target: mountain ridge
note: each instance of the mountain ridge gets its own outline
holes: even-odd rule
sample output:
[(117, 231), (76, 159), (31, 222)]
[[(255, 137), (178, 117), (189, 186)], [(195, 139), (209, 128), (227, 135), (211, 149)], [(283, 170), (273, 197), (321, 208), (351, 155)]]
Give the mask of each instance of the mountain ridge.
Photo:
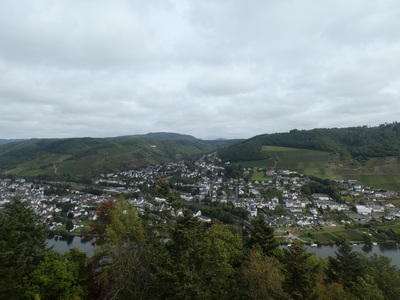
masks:
[(9, 143), (0, 146), (0, 172), (8, 174), (16, 174), (24, 176), (50, 175), (89, 176), (111, 171), (113, 172), (172, 161), (179, 159), (186, 159), (198, 155), (214, 151), (231, 144), (235, 141), (205, 141), (177, 134), (173, 134), (173, 139), (156, 135), (156, 139), (151, 135), (146, 138), (140, 137), (89, 138), (84, 138), (34, 139), (24, 140), (19, 142)]
[[(167, 132), (155, 132), (142, 135), (102, 138), (89, 138), (32, 139), (0, 145), (0, 172), (8, 174), (16, 174), (24, 176), (50, 175), (91, 176), (106, 172), (113, 172), (181, 159), (185, 159), (215, 151), (223, 161), (232, 163), (251, 162), (256, 167), (260, 161), (273, 160), (277, 154), (272, 151), (266, 151), (265, 146), (287, 147), (331, 153), (335, 158), (335, 164), (346, 164), (346, 171), (364, 167), (368, 164), (368, 173), (372, 169), (385, 170), (380, 173), (396, 175), (400, 175), (400, 165), (398, 161), (400, 154), (400, 125), (396, 122), (390, 124), (384, 124), (374, 127), (363, 126), (342, 128), (327, 128), (307, 130), (293, 130), (289, 132), (258, 135), (246, 140), (202, 140), (189, 135)], [(377, 164), (377, 160), (382, 164), (389, 164), (385, 158), (391, 158), (391, 169)], [(302, 153), (302, 157), (292, 158), (298, 160), (311, 153)], [(320, 170), (328, 167), (320, 165)], [(376, 159), (374, 163), (370, 163), (372, 158)], [(276, 165), (283, 167), (282, 163)]]
[(323, 151), (339, 153), (346, 158), (352, 158), (361, 161), (370, 157), (396, 156), (400, 156), (400, 124), (396, 122), (389, 124), (383, 124), (376, 127), (369, 127), (365, 126), (341, 128), (326, 128), (307, 130), (291, 130), (290, 132), (258, 135), (232, 146), (218, 152), (224, 160), (236, 161), (264, 159), (266, 157), (261, 154), (261, 146), (265, 145), (274, 146), (280, 146)]

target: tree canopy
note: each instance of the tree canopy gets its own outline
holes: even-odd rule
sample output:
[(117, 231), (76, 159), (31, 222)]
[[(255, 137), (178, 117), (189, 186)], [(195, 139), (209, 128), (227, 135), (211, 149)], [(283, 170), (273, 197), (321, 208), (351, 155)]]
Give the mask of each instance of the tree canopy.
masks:
[(397, 299), (400, 292), (400, 274), (398, 269), (391, 264), (389, 259), (378, 256), (367, 257), (354, 251), (345, 240), (334, 257), (323, 259), (307, 252), (304, 246), (296, 243), (290, 247), (280, 248), (274, 237), (274, 229), (267, 224), (262, 215), (250, 221), (253, 227), (248, 238), (245, 233), (216, 221), (210, 224), (202, 222), (189, 210), (181, 209), (174, 192), (170, 190), (168, 182), (161, 180), (159, 184), (160, 193), (174, 209), (168, 212), (143, 211), (139, 213), (128, 200), (122, 197), (114, 202), (106, 201), (101, 204), (96, 212), (97, 218), (91, 226), (101, 243), (97, 243), (94, 256), (89, 258), (84, 254), (74, 250), (64, 254), (45, 249), (45, 229), (24, 202), (17, 198), (7, 205), (0, 213), (0, 299), (219, 299), (377, 299)]
[(47, 232), (45, 226), (39, 224), (38, 218), (26, 202), (22, 201), (19, 197), (15, 197), (10, 202), (6, 204), (4, 209), (0, 214), (0, 299), (22, 299), (26, 289), (26, 285), (22, 279), (36, 269), (43, 257), (46, 245)]

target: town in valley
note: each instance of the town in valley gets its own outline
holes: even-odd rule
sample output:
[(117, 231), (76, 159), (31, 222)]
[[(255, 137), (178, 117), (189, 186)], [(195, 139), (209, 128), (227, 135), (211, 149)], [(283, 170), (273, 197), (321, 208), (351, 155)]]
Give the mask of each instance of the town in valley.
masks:
[(128, 199), (140, 213), (147, 209), (158, 211), (170, 209), (166, 199), (158, 194), (156, 189), (159, 178), (167, 180), (180, 197), (184, 207), (192, 209), (194, 215), (204, 222), (211, 223), (213, 218), (218, 218), (212, 211), (224, 206), (225, 216), (220, 221), (232, 222), (237, 221), (245, 225), (259, 214), (263, 214), (266, 222), (275, 228), (276, 233), (339, 226), (351, 226), (351, 224), (368, 224), (372, 222), (392, 221), (400, 217), (400, 209), (396, 205), (398, 196), (396, 192), (361, 185), (355, 180), (333, 179), (339, 198), (323, 193), (311, 193), (306, 187), (315, 184), (315, 178), (287, 170), (274, 170), (255, 167), (248, 168), (222, 162), (214, 152), (194, 160), (173, 162), (115, 173), (107, 173), (91, 179), (90, 185), (70, 182), (48, 182), (18, 178), (3, 178), (0, 182), (0, 208), (16, 196), (29, 203), (42, 222), (48, 224), (51, 231), (61, 234), (81, 234), (91, 221), (96, 219), (95, 209), (105, 200), (110, 199), (117, 200), (122, 195)]

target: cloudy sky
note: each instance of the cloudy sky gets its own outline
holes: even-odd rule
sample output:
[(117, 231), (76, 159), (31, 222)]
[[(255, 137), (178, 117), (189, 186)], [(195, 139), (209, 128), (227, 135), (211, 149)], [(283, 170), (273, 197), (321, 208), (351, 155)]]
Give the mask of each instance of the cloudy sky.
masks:
[(118, 0), (1, 0), (0, 5), (0, 138), (105, 137), (164, 131), (193, 135), (199, 138), (246, 138), (265, 133), (284, 132), (293, 129), (304, 129), (375, 125), (400, 120), (400, 2), (396, 0), (264, 0), (257, 1), (229, 0), (154, 0), (150, 1)]

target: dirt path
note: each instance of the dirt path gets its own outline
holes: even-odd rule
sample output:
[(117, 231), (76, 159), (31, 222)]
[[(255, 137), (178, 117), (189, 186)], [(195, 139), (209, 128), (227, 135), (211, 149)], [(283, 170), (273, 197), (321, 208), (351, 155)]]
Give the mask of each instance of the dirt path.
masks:
[(289, 234), (285, 235), (275, 236), (278, 237), (283, 238), (287, 240), (296, 240), (300, 241), (304, 243), (307, 243), (307, 241), (305, 241), (299, 238), (299, 235), (293, 232), (289, 232)]

